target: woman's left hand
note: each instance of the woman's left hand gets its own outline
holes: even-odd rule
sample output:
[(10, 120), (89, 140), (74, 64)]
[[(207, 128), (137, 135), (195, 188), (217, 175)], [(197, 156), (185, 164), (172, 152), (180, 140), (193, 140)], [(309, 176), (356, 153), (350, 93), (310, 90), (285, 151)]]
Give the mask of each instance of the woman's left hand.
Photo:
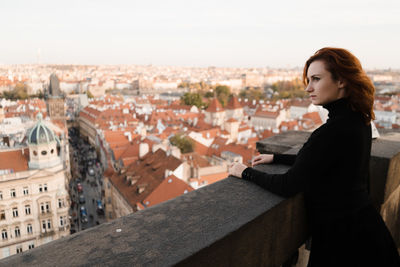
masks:
[(228, 169), (229, 175), (235, 176), (239, 178), (242, 178), (242, 173), (247, 167), (246, 165), (236, 162), (233, 163), (229, 165), (229, 171)]

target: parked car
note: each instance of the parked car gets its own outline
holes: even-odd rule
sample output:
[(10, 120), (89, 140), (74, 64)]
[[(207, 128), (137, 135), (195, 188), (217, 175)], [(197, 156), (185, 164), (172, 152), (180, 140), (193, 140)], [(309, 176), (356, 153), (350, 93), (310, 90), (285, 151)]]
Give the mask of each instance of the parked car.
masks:
[(98, 200), (96, 201), (97, 205), (97, 209), (96, 207), (97, 214), (101, 215), (105, 213), (104, 212), (103, 206), (101, 200)]
[(77, 190), (80, 194), (83, 190), (83, 188), (80, 182), (79, 184), (78, 182), (77, 186)]
[(81, 217), (81, 221), (82, 223), (86, 223), (88, 222), (87, 213), (85, 206), (81, 206), (80, 211)]
[(93, 168), (89, 168), (88, 171), (89, 175), (93, 176), (94, 174), (94, 169)]
[(83, 194), (80, 194), (79, 197), (79, 203), (81, 204), (85, 203), (85, 198)]

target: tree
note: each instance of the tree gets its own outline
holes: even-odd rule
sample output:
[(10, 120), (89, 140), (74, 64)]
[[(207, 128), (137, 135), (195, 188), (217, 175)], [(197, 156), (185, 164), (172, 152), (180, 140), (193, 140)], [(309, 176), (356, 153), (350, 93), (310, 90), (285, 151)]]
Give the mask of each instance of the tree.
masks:
[(171, 144), (178, 147), (180, 149), (181, 153), (186, 153), (193, 152), (194, 146), (194, 142), (190, 139), (187, 137), (181, 135), (181, 134), (177, 134), (170, 138), (170, 140)]
[(181, 102), (185, 104), (186, 105), (194, 105), (199, 108), (200, 108), (204, 107), (204, 103), (202, 102), (202, 98), (200, 94), (198, 93), (194, 93), (186, 92), (181, 98)]
[(26, 99), (30, 96), (28, 96), (28, 92), (29, 86), (21, 82), (18, 82), (14, 88), (13, 90), (8, 91), (4, 91), (2, 95), (3, 98), (14, 100), (21, 99)]
[(87, 97), (90, 98), (94, 98), (93, 94), (89, 91), (91, 90), (87, 90), (86, 94), (87, 92)]
[(228, 102), (231, 95), (231, 92), (230, 87), (229, 87), (225, 85), (217, 85), (215, 89), (217, 97), (222, 106), (225, 107)]
[(291, 81), (279, 81), (273, 84), (271, 87), (274, 91), (278, 93), (278, 95), (274, 98), (276, 99), (289, 98), (305, 97), (306, 95), (303, 84), (299, 78), (296, 79)]
[(44, 94), (42, 90), (39, 90), (37, 93), (29, 96), (31, 98), (35, 98), (44, 99)]

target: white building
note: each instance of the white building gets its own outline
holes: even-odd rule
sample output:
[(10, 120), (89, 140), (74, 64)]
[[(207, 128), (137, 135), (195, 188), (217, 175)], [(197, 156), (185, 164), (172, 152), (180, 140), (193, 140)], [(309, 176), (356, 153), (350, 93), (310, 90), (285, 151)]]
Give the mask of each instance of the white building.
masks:
[(27, 146), (0, 150), (0, 229), (2, 236), (0, 243), (0, 258), (19, 253), (65, 236), (69, 235), (69, 220), (68, 216), (69, 200), (66, 188), (67, 181), (66, 177), (67, 169), (64, 165), (62, 159), (63, 150), (57, 136), (42, 121), (40, 116), (38, 121), (28, 133), (28, 139)]

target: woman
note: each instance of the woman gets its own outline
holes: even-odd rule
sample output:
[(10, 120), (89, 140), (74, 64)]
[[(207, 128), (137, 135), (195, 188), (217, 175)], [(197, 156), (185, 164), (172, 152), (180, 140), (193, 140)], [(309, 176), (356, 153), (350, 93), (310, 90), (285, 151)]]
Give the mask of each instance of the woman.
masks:
[(305, 65), (303, 73), (303, 81), (313, 104), (321, 105), (329, 111), (329, 117), (326, 123), (312, 133), (297, 155), (264, 154), (253, 158), (253, 166), (263, 163), (280, 163), (292, 166), (285, 174), (270, 174), (261, 172), (239, 163), (233, 163), (228, 170), (230, 174), (252, 182), (274, 193), (287, 197), (292, 196), (299, 192), (304, 192), (307, 211), (311, 223), (312, 235), (311, 251), (308, 266), (400, 266), (399, 256), (393, 240), (380, 215), (374, 208), (368, 195), (368, 174), (371, 146), (371, 122), (374, 118), (373, 108), (374, 86), (363, 70), (359, 60), (347, 50), (338, 48), (322, 48), (309, 58)]

